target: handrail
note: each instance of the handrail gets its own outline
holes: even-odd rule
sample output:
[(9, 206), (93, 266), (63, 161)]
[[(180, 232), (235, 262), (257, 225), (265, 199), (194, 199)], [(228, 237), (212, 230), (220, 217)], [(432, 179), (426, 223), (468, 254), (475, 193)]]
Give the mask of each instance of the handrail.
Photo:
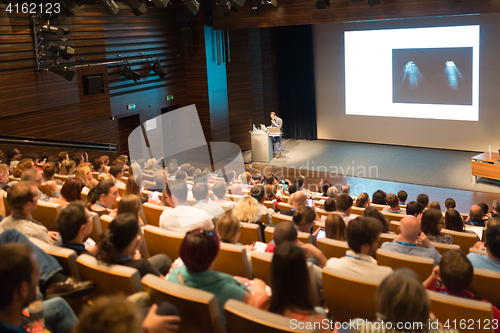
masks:
[(101, 143), (81, 141), (58, 140), (48, 139), (40, 139), (28, 137), (10, 136), (0, 135), (0, 144), (5, 144), (19, 146), (25, 146), (46, 147), (68, 149), (96, 151), (103, 151), (112, 153), (116, 153), (117, 149), (116, 144), (110, 143)]

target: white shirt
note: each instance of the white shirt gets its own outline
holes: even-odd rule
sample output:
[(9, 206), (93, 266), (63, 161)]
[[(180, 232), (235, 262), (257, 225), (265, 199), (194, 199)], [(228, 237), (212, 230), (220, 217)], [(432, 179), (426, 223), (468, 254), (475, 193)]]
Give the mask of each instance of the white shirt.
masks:
[(209, 202), (201, 201), (196, 203), (193, 207), (199, 209), (203, 210), (212, 218), (214, 217), (225, 213), (225, 211), (221, 206), (214, 202)]
[(210, 216), (203, 210), (188, 206), (187, 204), (175, 207), (174, 209), (168, 209), (163, 212), (160, 217), (160, 227), (168, 230), (185, 233), (192, 230), (199, 228), (207, 229), (208, 230), (214, 227)]
[(353, 273), (362, 277), (371, 279), (373, 282), (380, 283), (382, 280), (393, 272), (392, 268), (385, 266), (378, 266), (375, 259), (368, 255), (358, 253), (348, 250), (345, 257), (339, 258), (330, 258), (327, 262), (327, 267)]
[(334, 214), (336, 214), (340, 216), (341, 216), (344, 221), (346, 225), (346, 227), (347, 227), (350, 221), (354, 219), (354, 218), (351, 217), (346, 215), (345, 213), (341, 212), (334, 212)]

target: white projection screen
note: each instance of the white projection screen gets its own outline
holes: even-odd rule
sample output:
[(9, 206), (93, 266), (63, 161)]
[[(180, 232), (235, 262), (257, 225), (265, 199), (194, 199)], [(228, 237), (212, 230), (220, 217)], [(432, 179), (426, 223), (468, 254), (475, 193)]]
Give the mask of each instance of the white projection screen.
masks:
[(489, 14), (420, 19), (388, 20), (379, 22), (322, 24), (313, 26), (315, 77), (318, 138), (324, 139), (480, 151), (500, 147), (500, 136), (497, 131), (497, 123), (500, 113), (500, 93), (496, 93), (500, 87), (500, 68), (497, 64), (500, 47), (497, 39), (500, 34), (500, 14)]

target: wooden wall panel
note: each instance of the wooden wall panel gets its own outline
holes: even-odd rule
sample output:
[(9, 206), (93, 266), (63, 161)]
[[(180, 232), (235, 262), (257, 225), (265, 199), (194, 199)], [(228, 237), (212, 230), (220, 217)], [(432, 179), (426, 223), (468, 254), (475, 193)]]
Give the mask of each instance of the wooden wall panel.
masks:
[[(110, 96), (109, 89), (107, 68), (105, 64), (100, 66), (80, 67), (77, 71), (77, 80), (79, 88), (80, 113), (81, 121), (83, 122), (87, 122), (100, 119), (107, 119), (111, 118)], [(83, 76), (87, 75), (102, 75), (104, 92), (90, 95), (84, 95), (83, 82)]]

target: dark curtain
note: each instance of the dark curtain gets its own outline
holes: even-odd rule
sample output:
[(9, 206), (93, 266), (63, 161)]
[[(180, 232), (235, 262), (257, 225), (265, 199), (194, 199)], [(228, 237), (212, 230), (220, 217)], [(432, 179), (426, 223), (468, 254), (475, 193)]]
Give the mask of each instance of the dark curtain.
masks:
[(283, 129), (285, 138), (316, 140), (317, 134), (315, 92), (313, 54), (312, 28), (310, 25), (302, 26), (278, 27), (276, 35), (277, 50), (276, 53), (276, 62), (278, 77), (279, 92), (280, 116), (283, 120)]

